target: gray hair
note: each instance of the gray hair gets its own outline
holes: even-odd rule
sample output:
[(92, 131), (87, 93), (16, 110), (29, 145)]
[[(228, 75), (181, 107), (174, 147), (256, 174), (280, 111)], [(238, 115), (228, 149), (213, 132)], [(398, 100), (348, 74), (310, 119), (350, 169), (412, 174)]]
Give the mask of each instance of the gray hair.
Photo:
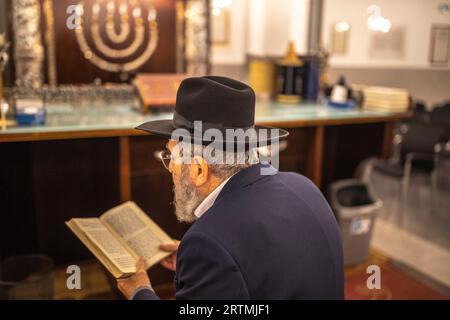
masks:
[[(257, 149), (253, 148), (248, 150), (239, 150), (235, 152), (225, 151), (221, 149), (208, 146), (194, 145), (187, 142), (181, 142), (178, 144), (180, 153), (184, 158), (188, 157), (190, 159), (195, 156), (200, 156), (207, 162), (212, 174), (220, 179), (224, 180), (232, 176), (242, 170), (250, 167), (259, 162), (259, 157)], [(183, 161), (183, 163), (191, 163), (187, 162)]]

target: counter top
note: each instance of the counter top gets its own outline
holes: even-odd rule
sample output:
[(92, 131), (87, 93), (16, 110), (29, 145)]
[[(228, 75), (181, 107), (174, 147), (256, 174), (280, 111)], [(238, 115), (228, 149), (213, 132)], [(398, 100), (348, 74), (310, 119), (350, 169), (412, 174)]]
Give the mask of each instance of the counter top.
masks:
[[(7, 127), (5, 131), (0, 129), (0, 142), (30, 141), (87, 138), (141, 135), (146, 134), (133, 128), (146, 121), (168, 119), (172, 118), (172, 112), (163, 112), (143, 114), (132, 108), (129, 103), (95, 106), (77, 106), (58, 104), (46, 105), (47, 116), (45, 125), (37, 126), (19, 126)], [(311, 104), (287, 105), (274, 102), (258, 102), (256, 108), (256, 122), (262, 125), (282, 127), (286, 128), (295, 127), (317, 126), (383, 122), (393, 121), (409, 117), (411, 113), (398, 113), (367, 111), (358, 109), (337, 109), (318, 104)]]

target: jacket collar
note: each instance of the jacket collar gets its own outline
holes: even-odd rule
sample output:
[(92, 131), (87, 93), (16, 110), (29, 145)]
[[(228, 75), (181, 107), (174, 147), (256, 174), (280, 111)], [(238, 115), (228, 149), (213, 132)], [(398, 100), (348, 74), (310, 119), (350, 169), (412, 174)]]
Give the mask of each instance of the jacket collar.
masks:
[(268, 177), (268, 175), (260, 174), (266, 170), (275, 170), (274, 172), (277, 172), (276, 169), (272, 167), (268, 164), (259, 163), (248, 168), (244, 169), (236, 174), (232, 177), (230, 179), (225, 185), (218, 196), (216, 201), (220, 199), (225, 194), (252, 184), (257, 181)]

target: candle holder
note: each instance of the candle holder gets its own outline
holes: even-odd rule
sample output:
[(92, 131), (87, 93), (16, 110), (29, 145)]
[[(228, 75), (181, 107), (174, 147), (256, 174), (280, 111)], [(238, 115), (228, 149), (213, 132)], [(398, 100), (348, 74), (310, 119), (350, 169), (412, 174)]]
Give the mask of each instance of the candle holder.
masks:
[[(158, 41), (158, 32), (157, 13), (155, 7), (150, 3), (144, 6), (136, 0), (123, 1), (118, 7), (113, 0), (106, 1), (100, 0), (95, 0), (92, 5), (82, 0), (77, 7), (78, 20), (75, 32), (78, 44), (86, 59), (101, 69), (111, 72), (119, 72), (126, 73), (136, 70), (144, 64), (153, 54), (156, 49)], [(135, 35), (130, 44), (125, 48), (118, 49), (108, 43), (121, 46), (133, 35)], [(116, 9), (120, 18), (118, 31), (116, 31), (115, 21)], [(108, 41), (105, 41), (102, 36), (101, 28), (105, 28), (105, 35)], [(87, 36), (90, 32), (90, 42)], [(148, 34), (148, 40), (146, 43), (146, 34)], [(130, 32), (134, 26), (134, 33)]]

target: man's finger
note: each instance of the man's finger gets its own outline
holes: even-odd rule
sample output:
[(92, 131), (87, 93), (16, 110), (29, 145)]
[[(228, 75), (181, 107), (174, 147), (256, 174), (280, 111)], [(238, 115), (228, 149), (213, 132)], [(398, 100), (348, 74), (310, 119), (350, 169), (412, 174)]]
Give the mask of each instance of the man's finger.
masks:
[(119, 290), (123, 293), (124, 293), (124, 289), (125, 283), (123, 279), (117, 279), (117, 286)]
[(165, 260), (163, 260), (162, 262), (161, 260), (161, 265), (166, 268), (170, 268), (172, 267), (171, 263)]
[(159, 248), (164, 251), (171, 252), (173, 252), (177, 250), (178, 248), (178, 244), (174, 243), (170, 243), (166, 244), (161, 244)]
[(168, 262), (168, 263), (172, 262), (172, 258), (170, 256), (168, 257), (163, 259), (162, 261)]
[(142, 259), (139, 259), (136, 265), (136, 272), (146, 271), (147, 268), (145, 260), (141, 258)]

